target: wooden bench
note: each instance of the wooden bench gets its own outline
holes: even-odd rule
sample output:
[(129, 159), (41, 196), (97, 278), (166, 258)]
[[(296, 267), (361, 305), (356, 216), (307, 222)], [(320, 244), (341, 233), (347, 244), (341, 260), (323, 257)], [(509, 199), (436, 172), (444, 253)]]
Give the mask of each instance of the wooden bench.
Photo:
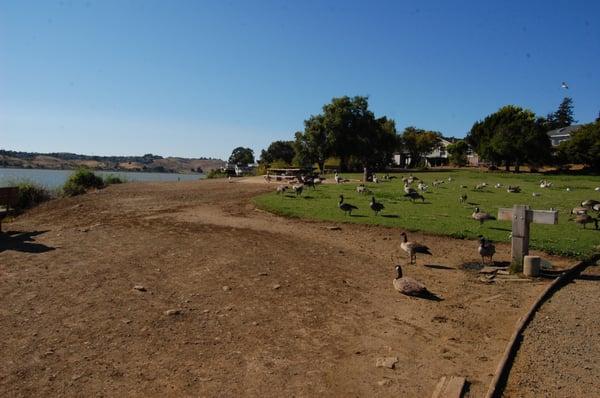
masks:
[(8, 215), (12, 208), (16, 205), (18, 198), (18, 187), (2, 187), (0, 190), (0, 207), (3, 207), (3, 209), (0, 209), (0, 233), (2, 230), (2, 226), (1, 224), (3, 219)]

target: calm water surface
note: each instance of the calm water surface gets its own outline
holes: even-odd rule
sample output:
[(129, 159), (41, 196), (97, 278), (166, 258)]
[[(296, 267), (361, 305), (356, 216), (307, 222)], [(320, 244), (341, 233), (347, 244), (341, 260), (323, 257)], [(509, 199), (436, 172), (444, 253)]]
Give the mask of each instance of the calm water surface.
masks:
[[(51, 189), (59, 188), (63, 185), (73, 170), (56, 170), (0, 168), (0, 187), (14, 185), (15, 182), (28, 181), (37, 183)], [(201, 179), (205, 177), (203, 174), (185, 174), (163, 173), (124, 172), (123, 172), (95, 171), (97, 175), (104, 177), (108, 175), (114, 175), (129, 181), (185, 181)]]

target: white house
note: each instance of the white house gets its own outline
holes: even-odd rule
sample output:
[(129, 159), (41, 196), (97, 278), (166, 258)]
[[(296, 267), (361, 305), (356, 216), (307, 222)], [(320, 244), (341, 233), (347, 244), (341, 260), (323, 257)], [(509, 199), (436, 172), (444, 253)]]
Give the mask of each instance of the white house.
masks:
[(561, 128), (549, 131), (547, 133), (551, 141), (552, 146), (558, 146), (562, 142), (567, 141), (571, 138), (571, 134), (580, 129), (583, 125), (572, 125), (570, 126)]
[[(442, 138), (440, 142), (440, 146), (424, 156), (427, 167), (439, 166), (443, 165), (448, 164), (448, 156), (447, 148), (452, 142), (448, 140)], [(410, 162), (410, 155), (406, 152), (396, 152), (393, 156), (393, 163), (398, 166), (402, 167), (406, 167)]]

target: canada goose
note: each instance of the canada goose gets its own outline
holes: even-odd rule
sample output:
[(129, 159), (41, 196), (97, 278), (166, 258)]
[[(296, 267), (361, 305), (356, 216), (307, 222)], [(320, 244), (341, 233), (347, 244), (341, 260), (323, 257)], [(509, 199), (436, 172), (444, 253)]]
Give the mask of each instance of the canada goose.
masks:
[(596, 187), (595, 190), (595, 191), (600, 192), (600, 187)]
[(348, 203), (344, 203), (344, 199), (343, 195), (340, 195), (339, 198), (340, 199), (338, 205), (339, 208), (343, 211), (344, 211), (344, 214), (348, 214), (351, 215), (352, 211), (358, 209), (358, 207)]
[(340, 176), (339, 176), (337, 172), (336, 172), (334, 176), (334, 181), (335, 179), (336, 184), (339, 184), (342, 180)]
[(475, 190), (480, 190), (486, 187), (488, 185), (484, 182), (479, 184), (478, 184), (475, 186)]
[(404, 187), (404, 192), (407, 194), (416, 193), (416, 190), (408, 185), (409, 184), (405, 184)]
[(395, 268), (397, 273), (396, 277), (393, 281), (393, 285), (396, 290), (405, 295), (416, 297), (426, 297), (432, 295), (423, 284), (412, 278), (408, 277), (403, 277), (401, 266), (397, 265)]
[(582, 224), (582, 225), (584, 229), (586, 228), (586, 224), (590, 223), (594, 223), (595, 224), (595, 228), (597, 231), (598, 227), (598, 219), (594, 218), (587, 214), (581, 214), (576, 216), (575, 221), (577, 223)]
[(520, 193), (521, 191), (520, 187), (518, 186), (513, 186), (509, 185), (507, 188), (507, 192), (510, 193)]
[(581, 201), (581, 206), (585, 207), (590, 208), (600, 203), (600, 201), (595, 200), (591, 199), (587, 200), (586, 200), (582, 202)]
[(379, 212), (384, 209), (384, 205), (382, 203), (376, 202), (375, 197), (373, 196), (370, 203), (370, 208), (374, 211), (375, 215), (378, 215)]
[(293, 185), (292, 188), (297, 196), (301, 196), (303, 191), (303, 187), (305, 187), (301, 184), (299, 185)]
[(422, 244), (416, 242), (412, 242), (408, 241), (406, 232), (402, 232), (401, 235), (403, 239), (401, 243), (401, 247), (404, 251), (408, 253), (410, 257), (411, 264), (414, 264), (416, 261), (416, 254), (419, 253), (430, 255), (432, 255), (429, 248)]
[(541, 194), (536, 192), (533, 192), (532, 195), (533, 197), (537, 197), (541, 196)]
[(571, 214), (575, 215), (579, 215), (586, 214), (589, 209), (588, 207), (576, 207), (571, 210)]
[(428, 187), (424, 182), (419, 182), (418, 187), (419, 190), (423, 192), (427, 191)]
[(502, 186), (502, 184), (498, 183), (496, 183), (495, 186), (495, 188), (501, 188)]
[(486, 264), (485, 263), (485, 258), (487, 257), (489, 258), (491, 263), (493, 264), (493, 256), (495, 253), (495, 245), (488, 241), (482, 236), (480, 236), (480, 244), (478, 249), (478, 253), (479, 253), (482, 259), (482, 263)]
[(379, 183), (379, 182), (378, 178), (374, 175), (373, 174), (372, 179), (373, 183), (377, 183), (375, 184)]
[(448, 177), (448, 182), (452, 182), (453, 181), (452, 177)]
[(481, 225), (485, 222), (483, 221), (491, 220), (495, 220), (497, 219), (493, 216), (489, 214), (484, 212), (480, 212), (480, 208), (476, 207), (474, 213), (472, 213), (471, 217), (475, 220), (480, 222), (480, 226)]
[(597, 212), (600, 212), (600, 204), (597, 204), (593, 206), (592, 209)]
[(563, 88), (568, 90), (569, 88), (569, 87), (566, 82), (563, 81), (561, 84), (561, 88)]
[(360, 194), (364, 194), (366, 190), (366, 186), (365, 188), (364, 184), (361, 184), (356, 187), (356, 192)]
[(413, 191), (414, 192), (407, 193), (404, 195), (402, 196), (407, 197), (413, 202), (417, 199), (421, 199), (423, 203), (425, 198), (417, 192)]
[(462, 194), (459, 198), (459, 202), (462, 203), (466, 202), (467, 198), (467, 194)]
[(289, 187), (284, 185), (285, 186), (280, 185), (278, 187), (277, 185), (276, 192), (278, 194), (284, 194), (287, 189), (289, 189)]

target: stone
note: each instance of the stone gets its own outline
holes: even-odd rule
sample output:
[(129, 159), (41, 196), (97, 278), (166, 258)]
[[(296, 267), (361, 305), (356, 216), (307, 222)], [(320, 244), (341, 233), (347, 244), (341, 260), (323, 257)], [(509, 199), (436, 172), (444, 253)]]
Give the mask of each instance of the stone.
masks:
[(144, 286), (140, 285), (137, 285), (133, 286), (133, 289), (141, 292), (146, 292), (147, 290)]
[(282, 288), (280, 287), (282, 286), (278, 284), (274, 284), (272, 288), (275, 290)]
[(229, 291), (232, 289), (228, 286), (223, 286), (222, 289), (224, 291)]
[(383, 387), (384, 386), (388, 386), (392, 384), (392, 380), (388, 379), (384, 379), (377, 382), (378, 385)]
[(268, 276), (268, 273), (266, 272), (260, 272), (259, 271), (258, 276)]
[(173, 316), (182, 314), (182, 310), (180, 309), (170, 309), (166, 311), (165, 310), (165, 315), (169, 316)]
[(376, 367), (385, 367), (390, 369), (394, 369), (395, 368), (395, 364), (399, 362), (398, 358), (396, 357), (381, 357), (376, 360)]

